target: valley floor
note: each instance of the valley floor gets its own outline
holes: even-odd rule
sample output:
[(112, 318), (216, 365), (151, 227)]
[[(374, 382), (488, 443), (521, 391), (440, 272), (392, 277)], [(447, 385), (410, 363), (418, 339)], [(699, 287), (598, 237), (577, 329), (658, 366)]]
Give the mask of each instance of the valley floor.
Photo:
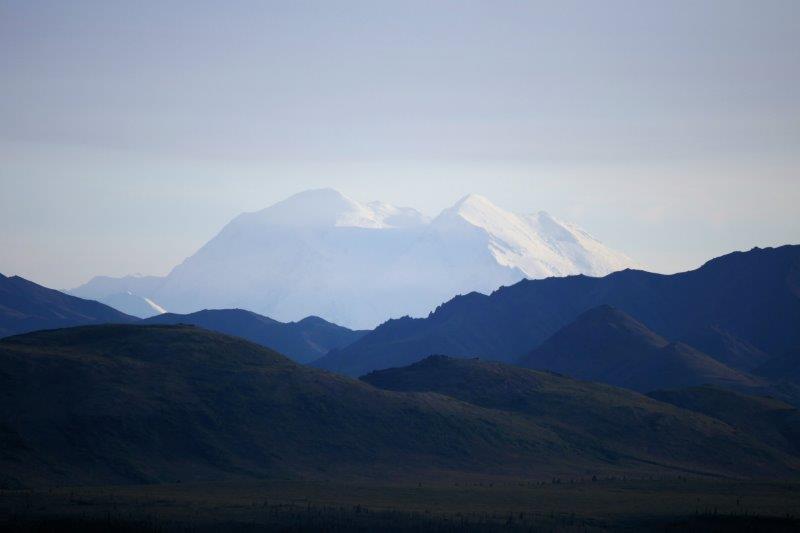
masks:
[(32, 490), (0, 490), (0, 529), (14, 531), (242, 531), (285, 530), (364, 531), (449, 530), (504, 531), (554, 530), (558, 531), (653, 530), (796, 531), (800, 526), (800, 483), (678, 479), (666, 480), (630, 480), (614, 479), (574, 482), (538, 482), (472, 479), (458, 482), (384, 484), (296, 481), (63, 488)]

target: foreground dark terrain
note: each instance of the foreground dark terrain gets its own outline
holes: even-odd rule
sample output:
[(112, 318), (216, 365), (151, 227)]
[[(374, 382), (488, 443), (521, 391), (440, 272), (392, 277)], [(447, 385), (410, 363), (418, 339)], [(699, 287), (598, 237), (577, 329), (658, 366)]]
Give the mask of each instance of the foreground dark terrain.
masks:
[[(243, 340), (189, 326), (106, 325), (37, 332), (0, 340), (0, 430), (2, 482), (7, 488), (61, 485), (95, 485), (264, 478), (298, 478), (375, 479), (462, 475), (522, 476), (533, 479), (658, 475), (794, 478), (800, 471), (797, 449), (763, 438), (765, 431), (733, 426), (724, 420), (624, 389), (493, 362), (436, 356), (406, 368), (376, 372), (359, 381), (303, 366), (275, 352)], [(786, 434), (782, 419), (775, 419), (771, 434)]]
[(0, 528), (11, 531), (306, 531), (532, 531), (639, 531), (796, 531), (800, 524), (800, 483), (746, 482), (731, 480), (663, 479), (630, 479), (562, 480), (558, 483), (479, 477), (466, 477), (445, 483), (440, 481), (343, 483), (330, 481), (261, 481), (245, 483), (175, 484), (9, 491), (0, 491)]

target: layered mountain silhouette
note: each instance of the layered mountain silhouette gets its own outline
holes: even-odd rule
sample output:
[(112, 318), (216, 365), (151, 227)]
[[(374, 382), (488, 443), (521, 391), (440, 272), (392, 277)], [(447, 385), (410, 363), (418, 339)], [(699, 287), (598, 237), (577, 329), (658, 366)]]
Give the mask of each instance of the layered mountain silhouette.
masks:
[(241, 337), (284, 354), (296, 361), (304, 363), (320, 358), (331, 350), (348, 345), (364, 335), (366, 331), (354, 331), (312, 316), (290, 323), (284, 323), (241, 309), (206, 310), (186, 315), (163, 313), (142, 321), (134, 316), (127, 315), (99, 302), (76, 297), (38, 285), (17, 276), (7, 277), (0, 275), (0, 337), (9, 336), (44, 329), (52, 329), (72, 326), (111, 323), (180, 324), (196, 325), (211, 330)]
[[(716, 408), (704, 412), (709, 418), (687, 419), (685, 411), (668, 409), (664, 403), (654, 402), (635, 392), (602, 384), (578, 381), (553, 373), (530, 370), (497, 362), (439, 356), (431, 356), (410, 366), (376, 371), (360, 378), (372, 385), (389, 390), (411, 392), (435, 392), (488, 408), (518, 413), (544, 427), (557, 431), (583, 446), (596, 446), (617, 457), (636, 456), (642, 459), (649, 453), (676, 457), (697, 454), (705, 456), (708, 463), (732, 459), (724, 443), (715, 452), (708, 433), (702, 436), (693, 432), (705, 424), (708, 430), (720, 421), (735, 423), (740, 436), (758, 450), (764, 445), (775, 446), (794, 456), (798, 450), (787, 441), (800, 430), (797, 410), (776, 400), (745, 396), (721, 391)], [(738, 415), (728, 415), (727, 410), (734, 410), (744, 405), (759, 405), (751, 411), (767, 412), (776, 409), (781, 413), (748, 426), (738, 423)], [(678, 396), (692, 394), (679, 391), (668, 397), (668, 403), (676, 404)], [(688, 409), (698, 412), (697, 405), (691, 404)]]
[[(404, 318), (388, 321), (350, 346), (334, 351), (314, 364), (320, 367), (356, 376), (378, 369), (410, 364), (432, 354), (444, 354), (463, 357), (476, 356), (505, 361), (513, 361), (532, 350), (588, 310), (606, 304), (623, 311), (660, 336), (671, 341), (698, 340), (707, 355), (737, 370), (752, 370), (767, 357), (774, 357), (800, 345), (800, 246), (786, 246), (732, 253), (712, 260), (696, 270), (671, 276), (626, 269), (597, 279), (583, 275), (539, 280), (525, 280), (487, 295), (472, 293), (454, 298), (423, 319)], [(684, 350), (675, 344), (674, 350)]]
[(0, 469), (5, 486), (25, 486), (165, 482), (268, 477), (384, 477), (395, 474), (429, 476), (434, 472), (512, 474), (516, 476), (587, 475), (606, 472), (778, 476), (792, 475), (800, 466), (796, 456), (738, 431), (722, 421), (620, 389), (497, 364), (435, 358), (406, 369), (364, 378), (379, 387), (296, 364), (275, 352), (249, 342), (190, 326), (106, 325), (36, 332), (0, 340)]
[(98, 278), (70, 292), (103, 301), (111, 295), (129, 292), (148, 299), (171, 312), (188, 313), (208, 308), (243, 308), (287, 322), (312, 314), (351, 328), (371, 328), (390, 317), (427, 315), (435, 306), (457, 294), (472, 291), (488, 292), (523, 279), (576, 274), (603, 275), (634, 264), (623, 254), (610, 250), (584, 231), (542, 212), (530, 215), (518, 215), (505, 211), (479, 195), (467, 196), (431, 220), (412, 208), (402, 208), (379, 202), (363, 204), (328, 188), (300, 193), (263, 210), (237, 216), (212, 239), (163, 278), (146, 277)]
[(240, 337), (277, 351), (288, 356), (295, 361), (305, 363), (318, 359), (333, 349), (349, 345), (365, 334), (365, 331), (354, 331), (326, 321), (318, 317), (307, 317), (297, 322), (283, 323), (255, 313), (239, 309), (227, 309), (225, 310), (207, 310), (185, 315), (170, 313), (163, 314), (144, 320), (145, 324), (188, 324), (223, 333)]
[(645, 392), (661, 388), (676, 388), (710, 383), (726, 386), (749, 387), (760, 385), (758, 380), (728, 367), (707, 355), (685, 344), (668, 341), (625, 313), (606, 305), (602, 305), (579, 316), (575, 321), (561, 329), (537, 348), (519, 360), (518, 364), (529, 368), (556, 372), (580, 379), (601, 382)]
[(108, 323), (128, 323), (136, 321), (134, 317), (124, 314), (110, 307), (97, 302), (68, 295), (58, 291), (41, 286), (18, 276), (6, 277), (0, 273), (0, 337), (43, 329), (69, 327), (74, 325)]

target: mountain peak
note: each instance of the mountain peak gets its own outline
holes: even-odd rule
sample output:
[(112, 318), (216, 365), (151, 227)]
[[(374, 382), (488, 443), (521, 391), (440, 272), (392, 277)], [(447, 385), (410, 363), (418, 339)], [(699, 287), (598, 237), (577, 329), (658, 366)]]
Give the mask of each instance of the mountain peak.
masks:
[(484, 220), (488, 217), (504, 216), (511, 215), (491, 202), (487, 197), (474, 193), (470, 193), (459, 200), (451, 207), (442, 212), (443, 215), (449, 214), (459, 216), (466, 219), (476, 225), (483, 225), (479, 222), (476, 224), (476, 221)]
[(260, 223), (278, 226), (295, 227), (357, 227), (377, 229), (395, 227), (405, 227), (426, 223), (425, 217), (414, 209), (397, 207), (384, 202), (361, 203), (334, 189), (323, 188), (303, 191), (258, 212), (242, 215), (240, 219), (250, 221), (255, 219)]
[(481, 207), (487, 207), (496, 208), (496, 206), (486, 197), (476, 193), (469, 193), (460, 199), (454, 204), (453, 208), (459, 208), (464, 206)]
[(351, 200), (345, 195), (336, 189), (330, 188), (318, 188), (316, 189), (310, 189), (296, 193), (285, 199), (283, 202), (290, 202), (316, 200), (339, 201), (346, 201)]
[(585, 312), (574, 321), (561, 329), (518, 362), (521, 366), (561, 373), (579, 379), (603, 382), (644, 392), (660, 388), (671, 388), (708, 383), (736, 383), (740, 385), (753, 384), (751, 378), (724, 365), (705, 354), (680, 342), (666, 340), (626, 313), (607, 305), (601, 305)]
[(444, 210), (437, 219), (440, 224), (450, 221), (462, 219), (474, 226), (486, 229), (491, 232), (491, 228), (497, 228), (506, 227), (510, 224), (513, 225), (515, 217), (517, 216), (498, 207), (485, 197), (478, 194), (472, 193), (463, 197), (452, 206)]
[(596, 276), (629, 266), (628, 259), (565, 224), (507, 211), (479, 194), (466, 195), (431, 221), (417, 210), (379, 201), (361, 202), (331, 188), (303, 191), (259, 211), (239, 215), (196, 253), (175, 267), (165, 279), (131, 278), (114, 283), (95, 282), (74, 292), (82, 296), (101, 298), (127, 290), (161, 304), (170, 311), (189, 312), (206, 307), (245, 307), (283, 321), (294, 321), (313, 313), (333, 322), (356, 328), (373, 327), (388, 318), (406, 315), (426, 316), (438, 303), (471, 291), (486, 293), (528, 277), (537, 278), (583, 273)]

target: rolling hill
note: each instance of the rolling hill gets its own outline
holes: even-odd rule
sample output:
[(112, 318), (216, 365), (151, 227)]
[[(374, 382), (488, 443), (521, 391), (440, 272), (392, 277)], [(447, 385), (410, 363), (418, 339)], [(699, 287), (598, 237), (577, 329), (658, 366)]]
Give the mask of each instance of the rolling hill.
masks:
[(88, 324), (111, 323), (127, 323), (136, 322), (136, 318), (122, 313), (108, 306), (95, 301), (83, 299), (41, 286), (18, 276), (7, 277), (0, 274), (0, 337), (18, 334), (42, 329), (57, 328)]
[[(628, 390), (602, 384), (579, 381), (549, 372), (534, 371), (498, 362), (440, 356), (431, 356), (410, 366), (376, 371), (362, 377), (363, 381), (388, 390), (412, 392), (437, 392), (480, 406), (521, 414), (538, 425), (556, 431), (567, 441), (601, 450), (610, 457), (631, 457), (658, 462), (664, 457), (678, 458), (705, 457), (704, 461), (736, 461), (726, 449), (731, 444), (710, 435), (726, 423), (718, 419), (709, 417), (688, 417), (685, 411)], [(756, 455), (763, 452), (765, 444), (755, 435), (749, 434), (744, 437)]]
[(796, 455), (800, 454), (800, 410), (780, 400), (769, 397), (747, 395), (732, 391), (709, 386), (704, 386), (673, 390), (655, 391), (648, 394), (652, 398), (686, 409), (701, 413), (723, 421), (740, 431), (753, 435), (773, 446)]
[[(106, 325), (37, 332), (0, 340), (0, 467), (5, 485), (106, 484), (304, 476), (326, 478), (416, 476), (424, 478), (448, 472), (540, 477), (610, 472), (762, 475), (791, 476), (798, 468), (797, 458), (740, 435), (725, 423), (613, 387), (583, 383), (553, 375), (503, 367), (499, 378), (482, 367), (463, 402), (457, 387), (435, 393), (392, 391), (304, 366), (250, 342), (189, 326)], [(434, 375), (429, 382), (444, 384), (453, 382)], [(491, 389), (500, 390), (501, 399), (493, 402)], [(542, 395), (543, 386), (555, 392)]]
[[(595, 278), (580, 275), (539, 280), (525, 280), (487, 295), (472, 293), (454, 298), (423, 319), (404, 318), (388, 321), (350, 346), (333, 352), (315, 363), (319, 367), (355, 376), (377, 369), (406, 365), (432, 354), (445, 354), (464, 357), (479, 356), (495, 360), (512, 361), (532, 350), (583, 313), (602, 304), (610, 305), (627, 313), (658, 334), (673, 341), (695, 340), (706, 354), (738, 370), (752, 370), (767, 355), (772, 357), (800, 344), (800, 245), (787, 246), (734, 253), (711, 260), (696, 270), (672, 275), (663, 275), (633, 270), (626, 270)], [(753, 348), (758, 361), (742, 360), (743, 346)]]

